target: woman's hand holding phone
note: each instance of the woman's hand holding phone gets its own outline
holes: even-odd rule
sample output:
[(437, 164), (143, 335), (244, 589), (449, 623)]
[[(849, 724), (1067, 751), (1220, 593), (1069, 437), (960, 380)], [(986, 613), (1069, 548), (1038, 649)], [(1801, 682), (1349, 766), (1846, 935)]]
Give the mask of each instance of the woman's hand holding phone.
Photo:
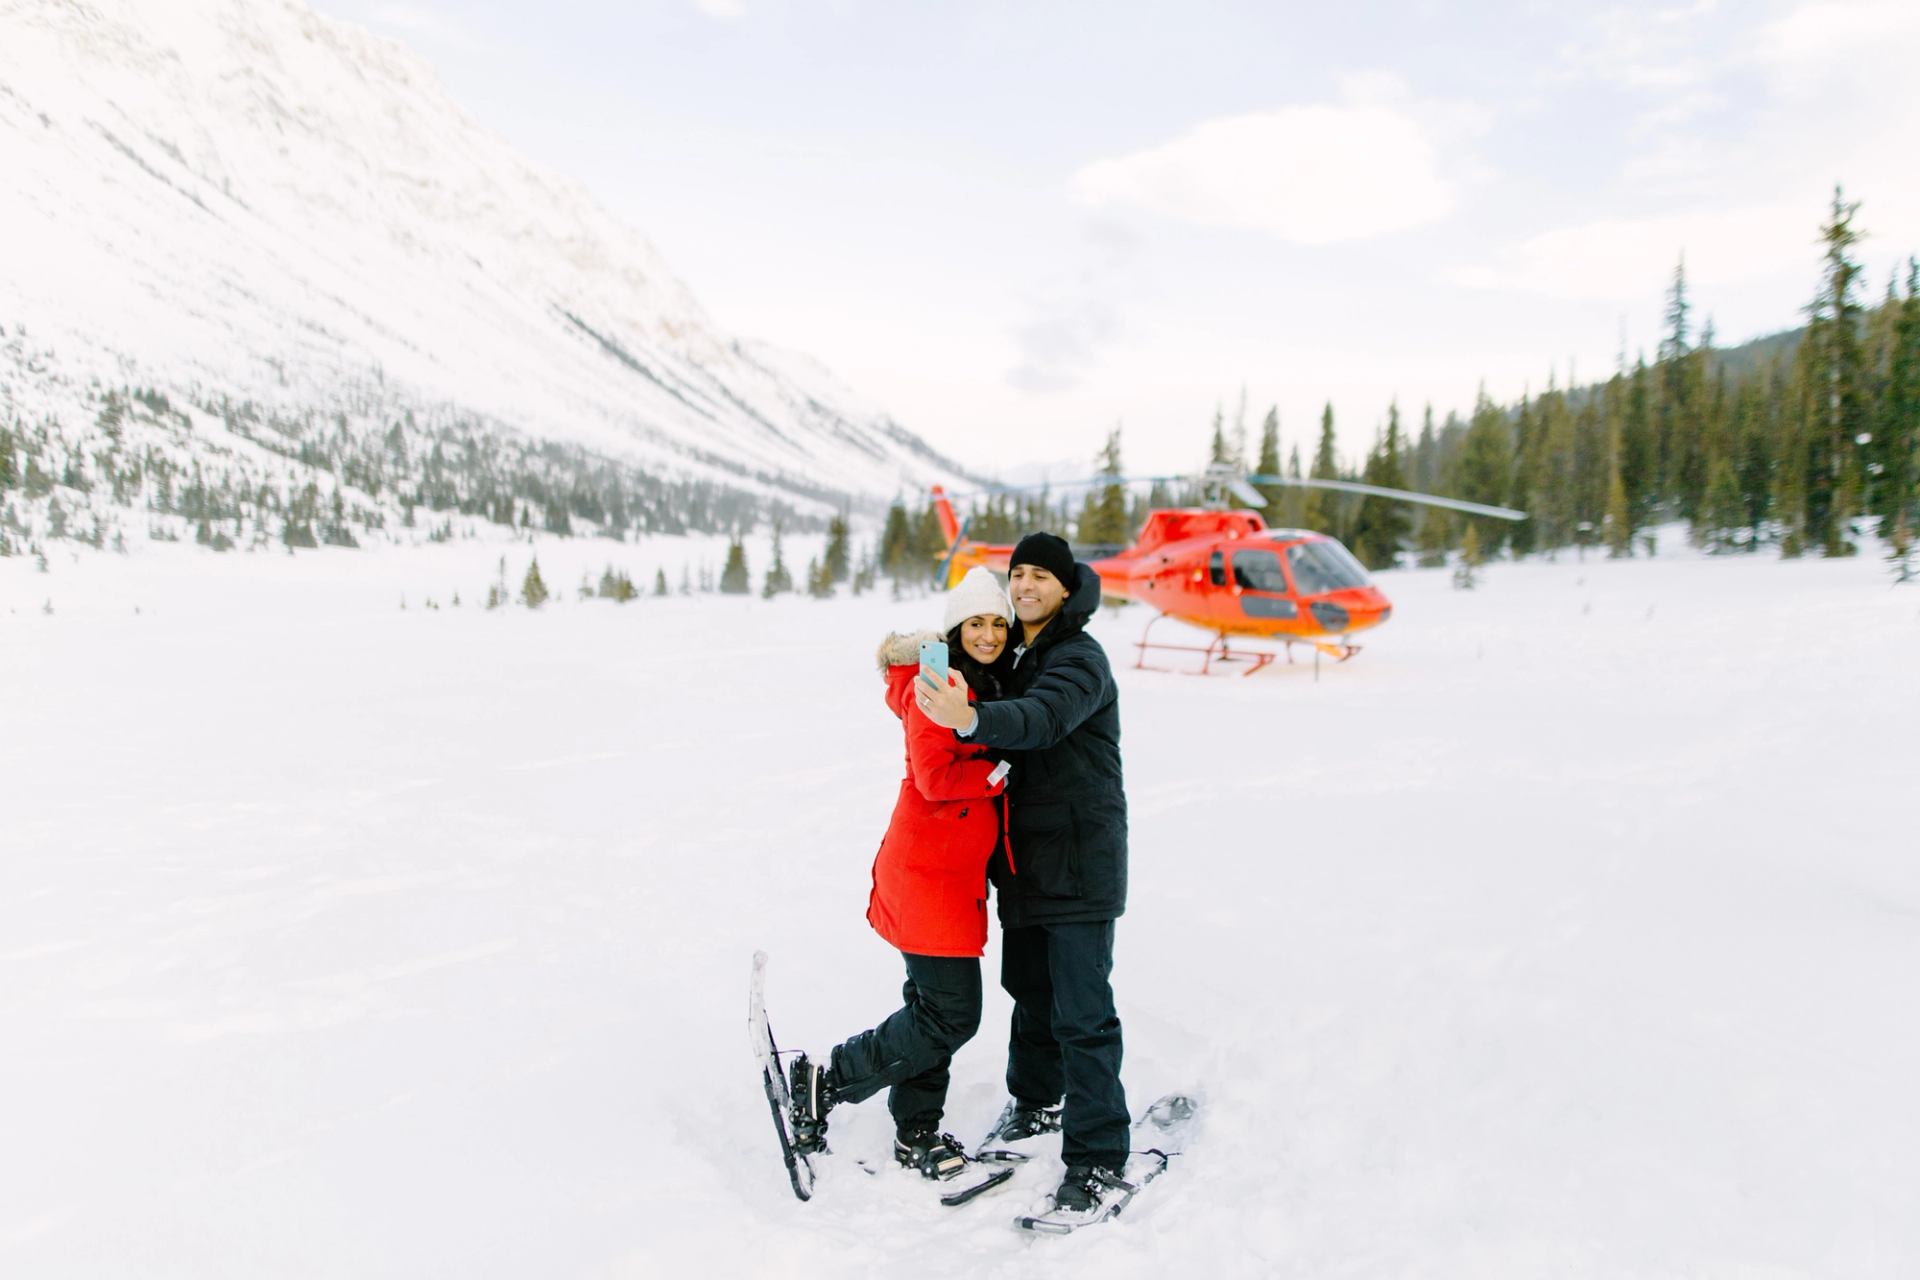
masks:
[(974, 713), (969, 704), (969, 688), (963, 676), (957, 671), (948, 671), (945, 684), (937, 684), (924, 668), (916, 680), (918, 702), (923, 712), (935, 723), (950, 729), (960, 729), (970, 725)]

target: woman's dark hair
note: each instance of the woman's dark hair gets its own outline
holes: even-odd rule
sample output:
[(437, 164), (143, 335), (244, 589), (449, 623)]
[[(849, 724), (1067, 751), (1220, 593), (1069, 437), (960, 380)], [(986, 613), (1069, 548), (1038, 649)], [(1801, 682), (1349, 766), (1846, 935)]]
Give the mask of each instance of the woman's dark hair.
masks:
[(1004, 696), (1013, 667), (1015, 646), (1010, 625), (1007, 641), (999, 655), (991, 665), (982, 665), (966, 651), (962, 643), (964, 620), (946, 633), (950, 666), (958, 669), (978, 698), (984, 701), (994, 700)]

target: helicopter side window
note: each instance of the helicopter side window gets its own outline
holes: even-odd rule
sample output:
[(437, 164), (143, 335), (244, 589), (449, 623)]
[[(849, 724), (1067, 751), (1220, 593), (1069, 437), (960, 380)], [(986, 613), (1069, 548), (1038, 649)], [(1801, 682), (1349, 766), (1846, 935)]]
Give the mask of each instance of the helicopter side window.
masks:
[(1249, 618), (1294, 618), (1298, 616), (1297, 604), (1288, 596), (1288, 587), (1278, 555), (1269, 550), (1236, 550), (1232, 557), (1235, 584), (1244, 590), (1238, 603)]
[(1367, 586), (1368, 581), (1364, 568), (1345, 549), (1330, 541), (1295, 543), (1287, 548), (1288, 561), (1296, 587), (1301, 595), (1310, 596), (1341, 589)]
[(1209, 582), (1215, 586), (1226, 586), (1226, 577), (1223, 553), (1217, 549), (1212, 552), (1209, 562)]
[(1288, 586), (1277, 554), (1271, 551), (1255, 550), (1238, 550), (1233, 553), (1232, 561), (1235, 584), (1244, 589), (1279, 594), (1288, 593)]

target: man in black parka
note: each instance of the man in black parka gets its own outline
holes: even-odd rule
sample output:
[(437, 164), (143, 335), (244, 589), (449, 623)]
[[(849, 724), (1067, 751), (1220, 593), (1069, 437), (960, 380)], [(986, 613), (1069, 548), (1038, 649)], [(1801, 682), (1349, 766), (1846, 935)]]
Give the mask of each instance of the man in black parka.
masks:
[(1122, 1174), (1131, 1126), (1120, 1077), (1122, 1033), (1109, 982), (1116, 920), (1124, 911), (1127, 882), (1127, 826), (1116, 688), (1105, 651), (1084, 629), (1100, 600), (1100, 578), (1056, 535), (1036, 532), (1021, 540), (1010, 561), (1010, 592), (1022, 632), (1009, 699), (969, 705), (964, 688), (919, 689), (929, 716), (969, 741), (995, 749), (1011, 759), (1008, 845), (990, 864), (1003, 932), (1002, 985), (1015, 1000), (1007, 1075), (1014, 1106), (1032, 1130), (1047, 1127), (1051, 1106), (1065, 1096), (1060, 1116), (1067, 1176), (1055, 1198), (1060, 1209), (1095, 1211), (1107, 1188), (1098, 1173)]

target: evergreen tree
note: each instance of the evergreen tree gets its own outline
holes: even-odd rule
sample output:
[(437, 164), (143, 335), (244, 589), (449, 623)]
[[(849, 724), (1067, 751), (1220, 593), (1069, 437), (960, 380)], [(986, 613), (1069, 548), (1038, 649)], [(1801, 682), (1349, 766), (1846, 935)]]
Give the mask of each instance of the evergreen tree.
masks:
[(1652, 406), (1652, 378), (1646, 362), (1642, 358), (1636, 364), (1632, 373), (1622, 381), (1622, 429), (1619, 462), (1620, 475), (1633, 527), (1637, 528), (1655, 523), (1660, 497), (1660, 455), (1658, 433)]
[(772, 563), (767, 572), (763, 584), (762, 597), (769, 600), (777, 595), (789, 593), (794, 589), (791, 575), (784, 563), (782, 547), (782, 527), (777, 523), (773, 526)]
[(1777, 413), (1778, 405), (1769, 406), (1770, 391), (1766, 384), (1779, 373), (1776, 360), (1766, 371), (1741, 382), (1732, 409), (1732, 431), (1736, 477), (1744, 506), (1744, 525), (1755, 532), (1748, 549), (1757, 549), (1770, 506), (1774, 454), (1770, 413)]
[(1109, 435), (1098, 459), (1099, 474), (1109, 482), (1089, 491), (1078, 526), (1078, 541), (1089, 546), (1121, 546), (1130, 539), (1126, 491), (1120, 479), (1123, 474), (1120, 428), (1116, 427)]
[(810, 560), (806, 573), (806, 591), (811, 598), (820, 599), (831, 598), (835, 593), (835, 585), (822, 560)]
[(669, 595), (668, 583), (663, 568), (657, 568), (653, 594), (657, 598), (663, 598)]
[(1810, 308), (1806, 337), (1801, 349), (1809, 394), (1805, 438), (1805, 502), (1807, 537), (1829, 556), (1851, 553), (1847, 524), (1857, 511), (1861, 480), (1857, 443), (1868, 426), (1860, 332), (1860, 305), (1852, 298), (1860, 268), (1849, 253), (1861, 237), (1852, 224), (1859, 204), (1846, 202), (1836, 187), (1829, 221), (1820, 230), (1826, 249), (1822, 286)]
[[(1914, 513), (1920, 500), (1920, 259), (1909, 258), (1906, 297), (1896, 305), (1889, 299), (1889, 309), (1895, 313), (1889, 336), (1886, 376), (1873, 431), (1873, 443), (1878, 472), (1875, 478), (1872, 509), (1882, 517), (1884, 527), (1890, 527), (1902, 513)], [(0, 442), (0, 467), (4, 467), (4, 445)]]
[(1414, 450), (1411, 479), (1414, 488), (1421, 493), (1433, 493), (1438, 489), (1440, 481), (1439, 458), (1439, 443), (1435, 431), (1432, 404), (1428, 403), (1424, 408), (1422, 429)]
[(1914, 580), (1920, 573), (1914, 563), (1915, 540), (1907, 511), (1903, 508), (1896, 515), (1888, 538), (1889, 546), (1889, 562), (1893, 567), (1894, 579), (1897, 584)]
[[(1543, 434), (1544, 426), (1529, 395), (1523, 393), (1513, 424), (1514, 451), (1511, 489), (1502, 504), (1525, 510), (1537, 509), (1536, 499), (1544, 485), (1545, 463)], [(1527, 555), (1537, 549), (1541, 527), (1538, 518), (1508, 526), (1507, 536), (1516, 557)]]
[[(1400, 548), (1410, 532), (1411, 518), (1404, 502), (1367, 495), (1360, 503), (1352, 529), (1352, 551), (1368, 568), (1377, 570), (1395, 567)], [(1385, 488), (1406, 489), (1399, 415), (1396, 402), (1390, 405), (1387, 428), (1367, 460), (1362, 478), (1365, 483)]]
[(888, 510), (880, 540), (878, 554), (881, 570), (896, 583), (914, 568), (914, 537), (904, 503), (897, 499)]
[(1223, 409), (1217, 404), (1213, 420), (1209, 459), (1209, 466), (1224, 466), (1232, 464), (1231, 448), (1225, 435)]
[[(1279, 441), (1279, 423), (1277, 406), (1271, 406), (1263, 419), (1256, 473), (1263, 475), (1282, 475), (1282, 464)], [(1271, 521), (1278, 521), (1286, 486), (1270, 483), (1262, 483), (1254, 486), (1266, 501), (1266, 518)]]
[(1453, 576), (1453, 586), (1457, 589), (1469, 590), (1475, 588), (1479, 581), (1479, 569), (1485, 561), (1478, 534), (1478, 524), (1472, 519), (1468, 519), (1463, 537), (1459, 563)]
[[(1334, 415), (1331, 402), (1324, 405), (1315, 457), (1309, 479), (1338, 479), (1338, 468), (1335, 450), (1335, 436)], [(1317, 489), (1306, 489), (1302, 514), (1302, 527), (1339, 536), (1332, 491)]]
[(1723, 455), (1714, 457), (1710, 464), (1707, 496), (1695, 521), (1695, 540), (1708, 551), (1718, 553), (1739, 549), (1744, 544), (1746, 508), (1740, 490), (1738, 477), (1731, 459)]
[[(1505, 501), (1512, 485), (1512, 437), (1505, 416), (1487, 396), (1482, 387), (1474, 415), (1468, 428), (1456, 466), (1455, 490), (1468, 501), (1498, 505)], [(1484, 554), (1498, 550), (1505, 535), (1504, 522), (1472, 516), (1465, 518), (1469, 529), (1480, 528), (1474, 544)]]
[(1017, 540), (1021, 533), (1012, 500), (1006, 494), (997, 494), (990, 498), (984, 509), (976, 509), (972, 515), (969, 536), (980, 541), (992, 543), (1008, 543)]
[(1580, 541), (1581, 512), (1579, 426), (1566, 393), (1551, 388), (1537, 406), (1540, 422), (1539, 455), (1529, 474), (1529, 486), (1521, 495), (1520, 508), (1528, 512), (1532, 548), (1551, 552), (1572, 542)]
[(1808, 544), (1808, 449), (1806, 443), (1809, 422), (1813, 414), (1813, 394), (1809, 381), (1809, 365), (1805, 359), (1796, 359), (1788, 393), (1788, 407), (1779, 424), (1776, 454), (1779, 460), (1771, 492), (1770, 517), (1778, 532), (1782, 558), (1796, 558), (1804, 554)]
[(536, 556), (532, 561), (522, 583), (520, 599), (530, 609), (537, 609), (549, 599), (548, 590), (540, 574)]
[(1612, 446), (1608, 451), (1610, 463), (1607, 501), (1603, 521), (1603, 535), (1611, 558), (1626, 558), (1632, 556), (1633, 538), (1636, 529), (1625, 484), (1621, 457), (1624, 450), (1620, 431), (1617, 424), (1612, 434)]
[(1452, 541), (1452, 517), (1446, 509), (1435, 507), (1422, 507), (1416, 539), (1419, 566), (1423, 568), (1444, 567)]
[[(1307, 527), (1307, 504), (1311, 491), (1297, 485), (1289, 485), (1283, 488), (1279, 518), (1275, 523), (1277, 528), (1302, 529)], [(1303, 477), (1299, 447), (1296, 443), (1290, 451), (1285, 474), (1291, 479), (1297, 480)]]
[(604, 571), (599, 583), (598, 594), (601, 598), (608, 598), (620, 603), (625, 603), (637, 598), (638, 592), (633, 582), (625, 571), (615, 571), (610, 564)]
[[(719, 579), (719, 590), (721, 594), (746, 595), (750, 589), (750, 579), (742, 541), (737, 537), (730, 542), (725, 563)], [(683, 595), (688, 593), (683, 569)]]
[(1704, 494), (1706, 465), (1701, 430), (1706, 352), (1691, 345), (1690, 312), (1683, 258), (1676, 269), (1666, 311), (1667, 331), (1660, 346), (1655, 378), (1655, 457), (1652, 488), (1659, 496), (1673, 498), (1682, 517), (1692, 519)]
[(821, 560), (828, 586), (847, 581), (851, 572), (848, 522), (844, 511), (835, 515), (829, 522), (827, 541)]
[(929, 572), (931, 566), (943, 557), (949, 545), (936, 503), (930, 499), (920, 513), (915, 526), (915, 544), (916, 550), (915, 571), (923, 574)]

